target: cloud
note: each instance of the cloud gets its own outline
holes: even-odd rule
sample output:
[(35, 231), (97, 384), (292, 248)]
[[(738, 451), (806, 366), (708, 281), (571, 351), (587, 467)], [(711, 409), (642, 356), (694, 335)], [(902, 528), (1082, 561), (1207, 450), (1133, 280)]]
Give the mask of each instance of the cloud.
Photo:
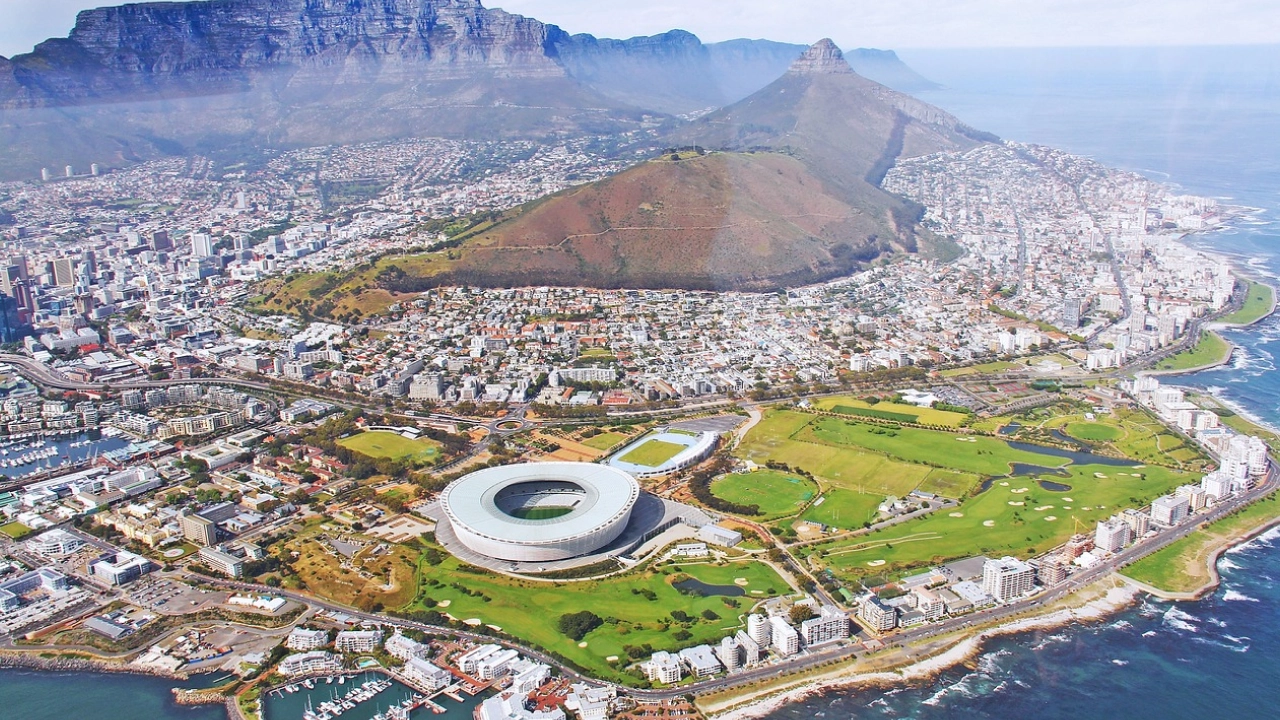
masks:
[[(486, 4), (556, 24), (568, 31), (615, 37), (653, 34), (676, 28), (690, 30), (709, 42), (745, 36), (806, 43), (828, 35), (843, 47), (921, 48), (938, 47), (1014, 47), (1245, 44), (1280, 43), (1280, 3), (1269, 0), (968, 0), (486, 0)], [(0, 0), (0, 53), (7, 56), (28, 51), (39, 41), (67, 35), (79, 10), (106, 4), (112, 0)]]

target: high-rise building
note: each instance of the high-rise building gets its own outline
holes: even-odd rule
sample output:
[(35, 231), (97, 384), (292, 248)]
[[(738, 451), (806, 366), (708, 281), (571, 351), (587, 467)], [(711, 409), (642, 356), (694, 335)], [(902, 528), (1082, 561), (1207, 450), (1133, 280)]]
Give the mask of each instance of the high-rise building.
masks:
[(891, 630), (897, 625), (897, 610), (886, 605), (876, 597), (872, 596), (863, 602), (859, 611), (859, 617), (875, 632), (885, 632)]
[(1171, 495), (1167, 495), (1156, 499), (1152, 504), (1151, 513), (1152, 521), (1159, 525), (1168, 526), (1176, 525), (1188, 516), (1190, 505), (1189, 498)]
[(195, 257), (200, 258), (212, 257), (214, 253), (213, 248), (213, 241), (211, 235), (204, 233), (194, 233), (192, 236), (193, 253)]
[(1016, 558), (1007, 556), (1002, 558), (987, 560), (983, 567), (983, 591), (1000, 602), (1006, 602), (1028, 594), (1034, 587), (1035, 570), (1032, 566)]
[(60, 257), (53, 260), (53, 272), (55, 284), (60, 287), (69, 287), (74, 285), (76, 281), (75, 268), (75, 259), (68, 257)]
[(153, 251), (159, 252), (173, 249), (173, 243), (167, 231), (159, 230), (152, 233), (150, 246)]
[(1078, 328), (1081, 322), (1082, 306), (1081, 300), (1074, 298), (1068, 298), (1063, 303), (1062, 313), (1064, 329), (1071, 330)]
[(847, 615), (837, 607), (830, 605), (823, 605), (815, 616), (800, 623), (800, 634), (807, 647), (823, 643), (848, 638), (850, 633), (849, 620)]
[(1141, 538), (1150, 531), (1150, 515), (1135, 509), (1127, 509), (1120, 515), (1130, 527), (1133, 539)]
[(1118, 552), (1132, 540), (1132, 528), (1118, 515), (1107, 520), (1098, 522), (1095, 533), (1095, 547), (1099, 550), (1110, 553)]
[(766, 616), (758, 614), (751, 614), (747, 620), (747, 635), (761, 647), (766, 647), (772, 642), (771, 626)]
[(800, 638), (798, 632), (783, 617), (771, 616), (769, 620), (771, 626), (772, 646), (777, 654), (784, 657), (792, 655), (800, 651)]
[(197, 514), (182, 515), (181, 521), (184, 537), (192, 541), (203, 545), (207, 547), (217, 545), (217, 528), (215, 523)]

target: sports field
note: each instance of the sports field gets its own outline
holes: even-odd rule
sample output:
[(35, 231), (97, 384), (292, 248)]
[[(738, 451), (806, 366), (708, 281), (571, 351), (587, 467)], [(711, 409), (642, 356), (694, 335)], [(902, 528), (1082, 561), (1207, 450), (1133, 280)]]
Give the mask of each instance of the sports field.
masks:
[(803, 513), (801, 519), (818, 523), (827, 526), (829, 530), (850, 530), (858, 528), (876, 517), (879, 505), (884, 499), (884, 495), (873, 495), (836, 487), (824, 493), (820, 499)]
[(1234, 324), (1247, 324), (1255, 322), (1268, 314), (1274, 301), (1274, 291), (1270, 286), (1260, 283), (1250, 281), (1248, 293), (1242, 308), (1222, 318), (1222, 322)]
[(611, 449), (628, 438), (627, 436), (620, 433), (608, 432), (606, 431), (581, 441), (582, 444), (597, 450), (606, 451)]
[(815, 403), (815, 408), (839, 414), (877, 418), (893, 421), (950, 427), (959, 427), (970, 417), (966, 414), (883, 401), (872, 405), (860, 399), (850, 396), (837, 396), (820, 400)]
[(880, 573), (901, 574), (938, 562), (981, 554), (1030, 556), (1065, 541), (1079, 527), (1089, 529), (1124, 508), (1139, 506), (1183, 484), (1197, 480), (1199, 475), (1153, 466), (1124, 467), (1089, 465), (1068, 467), (1070, 478), (1050, 477), (1051, 482), (1066, 484), (1072, 489), (1061, 492), (1046, 491), (1032, 477), (997, 481), (989, 490), (967, 500), (955, 512), (940, 512), (858, 538), (806, 547), (804, 554), (818, 554), (821, 562), (838, 575), (854, 579)]
[[(792, 591), (770, 567), (758, 561), (742, 561), (719, 565), (694, 563), (635, 572), (600, 580), (556, 583), (531, 582), (505, 576), (461, 572), (457, 560), (446, 553), (444, 561), (435, 567), (421, 562), (422, 583), (411, 609), (440, 611), (461, 620), (474, 619), (501, 627), (505, 632), (563, 655), (603, 680), (625, 680), (620, 669), (631, 662), (623, 647), (649, 644), (656, 650), (672, 650), (701, 642), (716, 642), (740, 626), (739, 615), (749, 610), (757, 601)], [(609, 621), (584, 637), (585, 648), (559, 632), (555, 621), (562, 615), (588, 609)], [(744, 594), (732, 600), (739, 607), (731, 607), (723, 597), (683, 595), (671, 585), (676, 575), (686, 575), (711, 585), (740, 588)], [(685, 623), (674, 622), (670, 614), (674, 608), (686, 613), (693, 619)], [(682, 642), (673, 636), (683, 629), (691, 636)], [(537, 608), (539, 621), (530, 622), (530, 608)], [(703, 610), (711, 611), (717, 619), (702, 617)]]
[(644, 467), (655, 468), (662, 465), (687, 448), (687, 446), (656, 439), (650, 439), (629, 452), (620, 458), (621, 461)]
[(441, 445), (435, 441), (425, 438), (413, 440), (394, 432), (381, 431), (368, 431), (339, 440), (338, 444), (353, 451), (373, 458), (406, 459), (419, 463), (433, 463), (439, 458)]
[(710, 488), (714, 495), (728, 501), (744, 505), (757, 505), (765, 518), (781, 517), (794, 514), (816, 495), (817, 487), (812, 481), (797, 475), (768, 470), (759, 470), (749, 473), (730, 473), (716, 480)]
[(1107, 424), (1091, 421), (1070, 422), (1063, 428), (1065, 433), (1071, 437), (1090, 442), (1110, 442), (1120, 439), (1123, 435), (1122, 431), (1117, 427)]
[(1185, 370), (1204, 366), (1226, 361), (1229, 357), (1231, 352), (1231, 345), (1219, 335), (1213, 332), (1204, 332), (1196, 344), (1191, 348), (1178, 353), (1161, 361), (1155, 366), (1154, 370)]

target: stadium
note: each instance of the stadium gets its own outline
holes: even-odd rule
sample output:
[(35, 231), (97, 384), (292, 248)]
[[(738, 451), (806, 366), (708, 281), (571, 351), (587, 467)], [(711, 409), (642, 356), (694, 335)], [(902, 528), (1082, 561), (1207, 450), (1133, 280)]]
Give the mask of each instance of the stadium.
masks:
[(439, 498), (439, 508), (460, 544), (485, 557), (523, 563), (560, 561), (593, 553), (617, 539), (628, 525), (641, 492), (638, 484), (630, 475), (615, 468), (595, 464), (562, 462), (521, 464), (489, 468), (470, 473), (447, 486)]
[(630, 444), (613, 455), (608, 462), (608, 466), (624, 471), (637, 478), (644, 479), (658, 477), (682, 470), (697, 464), (711, 455), (718, 441), (718, 433), (708, 431), (698, 432), (668, 428), (660, 428), (654, 432)]

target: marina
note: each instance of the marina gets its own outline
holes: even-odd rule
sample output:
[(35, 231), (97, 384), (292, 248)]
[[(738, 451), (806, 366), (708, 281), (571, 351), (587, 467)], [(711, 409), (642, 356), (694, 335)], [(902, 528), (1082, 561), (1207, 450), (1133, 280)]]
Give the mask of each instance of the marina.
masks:
[(262, 697), (264, 720), (406, 720), (413, 718), (440, 718), (444, 720), (470, 720), (473, 710), (483, 698), (442, 692), (431, 698), (392, 678), (373, 671), (359, 674), (315, 677), (291, 682), (270, 691)]
[(15, 479), (48, 472), (63, 466), (104, 458), (109, 459), (127, 448), (131, 442), (130, 438), (117, 431), (73, 430), (69, 431), (45, 431), (7, 437), (0, 441), (0, 475)]

